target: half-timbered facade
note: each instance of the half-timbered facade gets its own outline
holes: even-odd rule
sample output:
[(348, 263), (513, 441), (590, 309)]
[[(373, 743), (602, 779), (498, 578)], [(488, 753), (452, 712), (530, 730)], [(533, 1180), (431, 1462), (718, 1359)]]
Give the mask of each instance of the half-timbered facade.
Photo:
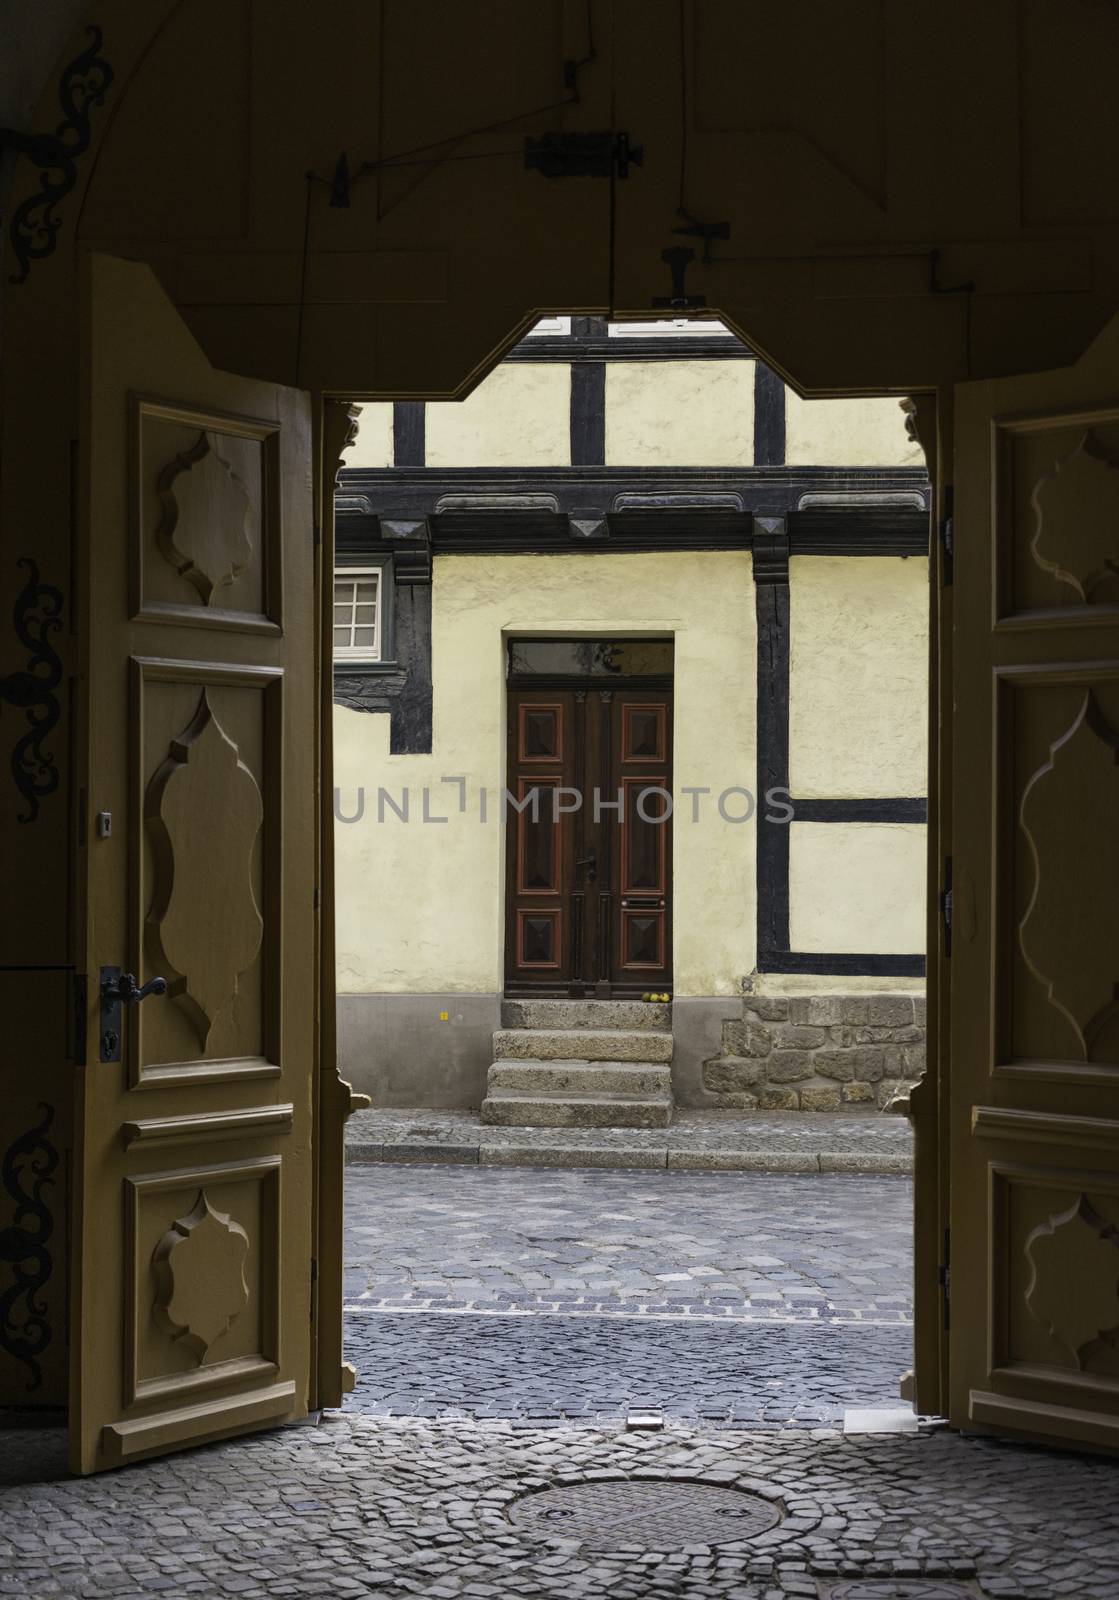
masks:
[(884, 1100), (898, 1080), (918, 1077), (922, 1063), (926, 765), (928, 478), (896, 398), (803, 401), (719, 323), (608, 324), (604, 318), (553, 318), (541, 323), (464, 403), (366, 405), (337, 487), (335, 722), (340, 1014), (346, 1072), (384, 1104), (479, 1104), (504, 999), (671, 996), (676, 1103), (831, 1107)]

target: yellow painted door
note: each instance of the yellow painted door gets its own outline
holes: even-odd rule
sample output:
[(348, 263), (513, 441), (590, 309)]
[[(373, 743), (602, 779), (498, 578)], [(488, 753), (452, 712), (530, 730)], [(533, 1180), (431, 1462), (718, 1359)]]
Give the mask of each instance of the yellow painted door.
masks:
[[(74, 1468), (86, 1472), (305, 1414), (312, 1366), (313, 1144), (317, 751), (315, 590), (310, 401), (299, 392), (214, 371), (146, 266), (95, 255), (87, 261), (81, 523), (89, 598), (85, 627), (83, 802), (78, 822), (85, 876), (78, 902), (89, 987), (86, 1062), (80, 1070), (76, 1139), (71, 1421)], [(129, 1000), (130, 982), (166, 990)]]
[(956, 399), (954, 576), (956, 725), (952, 915), (952, 1100), (950, 1291), (951, 1418), (955, 1423), (1073, 1444), (1119, 1448), (1119, 318), (1073, 368), (959, 388)]

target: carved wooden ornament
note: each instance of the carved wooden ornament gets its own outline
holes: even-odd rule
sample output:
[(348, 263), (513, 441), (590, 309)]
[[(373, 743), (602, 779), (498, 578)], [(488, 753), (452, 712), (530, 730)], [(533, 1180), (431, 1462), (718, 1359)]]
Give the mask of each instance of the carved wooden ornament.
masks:
[(157, 486), (163, 514), (155, 535), (159, 549), (171, 566), (195, 587), (204, 605), (209, 605), (215, 591), (230, 586), (249, 566), (254, 551), (247, 526), (252, 503), (246, 488), (219, 451), (217, 436), (203, 429), (194, 445), (168, 463), (159, 473)]
[(153, 1258), (157, 1289), (153, 1311), (157, 1322), (194, 1353), (201, 1365), (213, 1345), (227, 1332), (249, 1301), (249, 1290), (243, 1270), (250, 1243), (246, 1231), (227, 1214), (212, 1208), (203, 1188), (191, 1213), (175, 1221), (156, 1247)]
[[(1048, 1000), (1072, 1024), (1083, 1059), (1088, 1060), (1100, 1031), (1119, 1008), (1119, 868), (1119, 734), (1109, 725), (1092, 693), (1088, 690), (1071, 727), (1050, 746), (1050, 758), (1031, 778), (1022, 795), (1019, 822), (1034, 858), (1035, 882), (1032, 897), (1019, 925), (1020, 948), (1030, 970), (1045, 987)], [(1097, 884), (1099, 893), (1090, 917), (1080, 914), (1084, 885)]]
[(1111, 459), (1090, 429), (1084, 433), (1074, 448), (1037, 481), (1032, 497), (1036, 528), (1030, 548), (1036, 564), (1060, 583), (1070, 586), (1083, 603), (1092, 603), (1094, 590), (1109, 579), (1119, 579), (1119, 464)]
[(1083, 1193), (1073, 1206), (1033, 1230), (1026, 1242), (1025, 1252), (1033, 1273), (1025, 1297), (1030, 1314), (1066, 1349), (1078, 1369), (1085, 1370), (1098, 1343), (1119, 1336), (1119, 1229), (1093, 1208)]
[(168, 993), (192, 1022), (204, 1050), (215, 1020), (236, 996), (239, 979), (257, 957), (263, 934), (263, 921), (254, 892), (252, 874), (254, 846), (263, 821), (263, 802), (257, 782), (215, 717), (204, 689), (190, 724), (170, 743), (169, 754), (151, 779), (144, 810), (153, 845), (153, 894), (146, 925), (152, 965), (168, 979)]

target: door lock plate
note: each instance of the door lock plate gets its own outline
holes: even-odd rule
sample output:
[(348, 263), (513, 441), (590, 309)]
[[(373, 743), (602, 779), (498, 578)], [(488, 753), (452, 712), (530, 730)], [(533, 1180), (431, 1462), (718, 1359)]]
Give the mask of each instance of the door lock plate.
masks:
[(120, 992), (121, 967), (106, 966), (100, 969), (100, 1033), (99, 1058), (102, 1063), (114, 1063), (121, 1061), (122, 1003)]

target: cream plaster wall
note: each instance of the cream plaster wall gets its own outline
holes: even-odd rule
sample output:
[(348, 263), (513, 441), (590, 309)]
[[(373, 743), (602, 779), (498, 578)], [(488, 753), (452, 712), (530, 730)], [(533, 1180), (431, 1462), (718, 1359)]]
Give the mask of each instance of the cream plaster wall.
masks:
[(928, 569), (924, 557), (793, 557), (790, 563), (790, 777), (792, 794), (798, 798), (921, 797), (927, 792)]
[(347, 468), (389, 468), (394, 464), (393, 405), (389, 403), (362, 402), (355, 441), (344, 456), (342, 465)]
[[(748, 466), (753, 460), (754, 362), (746, 361), (612, 362), (606, 365), (606, 462), (611, 465)], [(564, 363), (508, 363), (500, 366), (463, 402), (429, 402), (426, 415), (427, 464), (434, 467), (567, 465), (570, 458), (569, 394), (571, 369)], [(787, 389), (787, 460), (791, 465), (925, 465), (919, 447), (907, 438), (900, 406), (894, 397), (804, 401)], [(392, 405), (369, 402), (363, 406), (357, 439), (346, 458), (346, 466), (377, 468), (393, 465)]]
[(750, 465), (753, 461), (754, 361), (610, 362), (605, 369), (605, 458), (608, 465), (705, 466)]
[(926, 838), (924, 825), (869, 823), (792, 823), (790, 842), (790, 935), (792, 948), (805, 952), (918, 954), (925, 949)]
[[(431, 756), (389, 756), (388, 716), (335, 708), (335, 779), (342, 815), (354, 814), (358, 786), (366, 788), (365, 815), (361, 822), (336, 824), (338, 981), (341, 992), (496, 992), (502, 984), (503, 831), (494, 821), (478, 821), (480, 788), (493, 798), (503, 783), (506, 722), (503, 633), (626, 633), (675, 635), (675, 783), (710, 787), (698, 800), (699, 822), (691, 822), (691, 797), (681, 797), (674, 825), (675, 993), (682, 995), (733, 995), (755, 960), (755, 824), (722, 821), (715, 798), (729, 786), (753, 789), (756, 760), (753, 679), (756, 644), (750, 555), (736, 553), (435, 558), (433, 589), (434, 732)], [(429, 788), (429, 814), (449, 817), (445, 823), (400, 822), (389, 810), (377, 821), (377, 786), (395, 794), (409, 787), (413, 819), (422, 813), (422, 789)], [(445, 775), (465, 778), (467, 811), (458, 812), (458, 786), (441, 782)], [(743, 686), (748, 692), (716, 694), (719, 684)], [(736, 796), (726, 807), (736, 815), (744, 802)]]
[(786, 389), (786, 459), (788, 464), (828, 466), (926, 466), (920, 446), (907, 437), (899, 401), (893, 397), (805, 400)]
[(515, 363), (500, 364), (463, 402), (429, 402), (426, 411), (426, 463), (428, 467), (557, 466), (570, 465), (570, 367), (564, 363)]

